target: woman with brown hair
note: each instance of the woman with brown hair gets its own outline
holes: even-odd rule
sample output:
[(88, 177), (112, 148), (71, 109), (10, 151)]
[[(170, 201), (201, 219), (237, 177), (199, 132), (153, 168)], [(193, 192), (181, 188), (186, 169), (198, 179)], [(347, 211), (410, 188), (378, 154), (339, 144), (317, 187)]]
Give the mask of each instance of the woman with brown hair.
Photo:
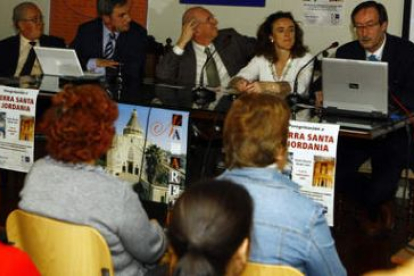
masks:
[(288, 129), (290, 113), (287, 104), (280, 98), (272, 94), (262, 93), (247, 93), (240, 96), (233, 104), (225, 119), (223, 139), (227, 170), (218, 178), (233, 181), (245, 187), (252, 197), (255, 205), (250, 260), (254, 262), (273, 264), (282, 264), (289, 265), (298, 269), (308, 276), (330, 275), (341, 276), (347, 274), (339, 258), (328, 226), (324, 215), (326, 211), (323, 206), (306, 197), (299, 192), (299, 186), (281, 173), (287, 158), (287, 145)]
[[(265, 91), (286, 94), (293, 91), (295, 79), (299, 71), (312, 57), (308, 52), (307, 48), (303, 43), (303, 32), (299, 25), (294, 19), (291, 13), (279, 11), (268, 16), (258, 29), (257, 36), (257, 43), (256, 56), (230, 81), (230, 86), (241, 92), (263, 92)], [(307, 94), (311, 80), (313, 66), (309, 65), (299, 74), (297, 92), (300, 94)]]
[(97, 159), (107, 152), (111, 144), (115, 132), (114, 123), (118, 115), (118, 110), (115, 102), (111, 101), (105, 91), (99, 85), (82, 85), (78, 86), (68, 85), (59, 93), (52, 98), (52, 106), (45, 114), (40, 124), (40, 130), (46, 136), (48, 156), (36, 161), (26, 178), (19, 205), (21, 209), (44, 216), (94, 227), (103, 235), (107, 242), (111, 252), (116, 275), (144, 275), (147, 270), (145, 264), (155, 263), (164, 253), (166, 246), (166, 241), (162, 228), (156, 223), (150, 222), (137, 196), (130, 185), (108, 174), (100, 167), (95, 164)]

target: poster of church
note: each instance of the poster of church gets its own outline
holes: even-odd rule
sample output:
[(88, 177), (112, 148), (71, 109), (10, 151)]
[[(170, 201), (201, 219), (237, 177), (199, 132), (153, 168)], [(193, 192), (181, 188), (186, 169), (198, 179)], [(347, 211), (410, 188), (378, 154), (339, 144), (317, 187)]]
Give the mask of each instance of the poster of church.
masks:
[(116, 132), (110, 149), (103, 163), (108, 172), (136, 186), (142, 199), (172, 204), (184, 190), (186, 177), (188, 130), (189, 112), (183, 111), (148, 107), (135, 105), (119, 104), (119, 116), (116, 122)]

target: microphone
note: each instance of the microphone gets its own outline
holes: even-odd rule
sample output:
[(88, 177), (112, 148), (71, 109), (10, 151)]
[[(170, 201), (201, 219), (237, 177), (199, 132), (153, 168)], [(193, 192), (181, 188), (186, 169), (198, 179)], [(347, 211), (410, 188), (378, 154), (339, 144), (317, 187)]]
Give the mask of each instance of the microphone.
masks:
[(212, 102), (216, 99), (216, 95), (215, 91), (212, 90), (207, 88), (204, 84), (204, 79), (205, 71), (207, 66), (211, 61), (216, 53), (221, 51), (227, 47), (230, 43), (231, 39), (231, 35), (227, 35), (223, 40), (223, 44), (220, 48), (220, 49), (215, 48), (215, 50), (210, 54), (212, 55), (208, 56), (201, 69), (199, 81), (199, 85), (192, 90), (193, 96), (193, 100), (196, 104), (203, 105)]
[(320, 51), (309, 60), (306, 64), (301, 67), (296, 75), (294, 83), (293, 92), (292, 94), (288, 95), (287, 100), (290, 106), (296, 106), (299, 102), (304, 102), (304, 98), (300, 95), (298, 93), (298, 79), (302, 71), (310, 64), (320, 55), (323, 54), (324, 56), (327, 55), (327, 51), (331, 49), (335, 48), (339, 46), (339, 44), (336, 40), (335, 42), (331, 43), (328, 47)]

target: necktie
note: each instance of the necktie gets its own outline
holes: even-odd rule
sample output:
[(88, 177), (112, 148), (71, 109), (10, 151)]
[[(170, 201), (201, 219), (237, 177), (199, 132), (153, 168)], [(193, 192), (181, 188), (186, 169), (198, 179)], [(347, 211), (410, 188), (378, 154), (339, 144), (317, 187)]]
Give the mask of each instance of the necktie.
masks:
[(210, 49), (207, 46), (205, 49), (206, 56), (207, 54), (207, 59), (209, 59), (205, 69), (206, 71), (207, 81), (207, 85), (211, 87), (216, 87), (220, 86), (220, 78), (218, 72), (216, 63), (213, 57), (212, 57)]
[(32, 41), (28, 43), (31, 45), (31, 48), (28, 55), (28, 56), (20, 73), (20, 76), (23, 76), (30, 75), (36, 58), (36, 55), (33, 46), (37, 45), (36, 44), (36, 42)]
[(104, 59), (111, 59), (113, 57), (115, 48), (114, 46), (115, 38), (115, 34), (110, 32), (108, 42), (106, 43), (104, 53)]
[(379, 61), (379, 60), (376, 56), (372, 54), (373, 55), (368, 56), (368, 60), (371, 61)]

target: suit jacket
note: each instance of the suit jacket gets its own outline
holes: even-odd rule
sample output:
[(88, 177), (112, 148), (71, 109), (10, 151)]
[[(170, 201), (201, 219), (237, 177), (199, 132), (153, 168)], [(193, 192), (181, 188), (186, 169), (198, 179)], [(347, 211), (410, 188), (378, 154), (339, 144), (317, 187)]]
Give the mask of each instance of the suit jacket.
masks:
[[(16, 70), (19, 57), (20, 49), (20, 35), (16, 35), (7, 38), (1, 41), (0, 42), (0, 77), (13, 77)], [(66, 46), (64, 40), (60, 38), (54, 36), (42, 35), (39, 40), (40, 46), (52, 47), (65, 48)]]
[[(120, 33), (116, 41), (116, 46), (113, 59), (123, 64), (122, 71), (123, 81), (126, 89), (123, 92), (123, 98), (132, 98), (136, 94), (143, 77), (145, 66), (145, 61), (147, 38), (147, 32), (143, 27), (132, 21), (130, 24), (130, 28), (128, 31)], [(80, 25), (76, 37), (71, 45), (76, 51), (82, 66), (85, 70), (88, 59), (103, 58), (103, 24), (102, 19), (98, 18)]]
[[(381, 60), (388, 63), (388, 81), (390, 93), (402, 102), (405, 107), (414, 112), (414, 44), (411, 42), (392, 35), (387, 34), (386, 41)], [(358, 41), (353, 41), (338, 48), (336, 55), (337, 58), (350, 59), (365, 60), (366, 56), (365, 49), (363, 49)], [(390, 98), (390, 103), (395, 105), (394, 101)]]
[[(256, 40), (246, 36), (242, 36), (233, 29), (224, 29), (219, 31), (217, 38), (213, 42), (218, 55), (220, 56), (227, 71), (230, 77), (234, 76), (242, 68), (247, 65), (247, 64), (254, 55)], [(172, 51), (167, 52), (160, 62), (157, 67), (156, 73), (158, 81), (163, 82), (181, 85), (193, 85), (197, 83), (196, 78), (196, 58), (192, 43), (188, 43), (185, 48), (183, 55), (179, 56)]]

